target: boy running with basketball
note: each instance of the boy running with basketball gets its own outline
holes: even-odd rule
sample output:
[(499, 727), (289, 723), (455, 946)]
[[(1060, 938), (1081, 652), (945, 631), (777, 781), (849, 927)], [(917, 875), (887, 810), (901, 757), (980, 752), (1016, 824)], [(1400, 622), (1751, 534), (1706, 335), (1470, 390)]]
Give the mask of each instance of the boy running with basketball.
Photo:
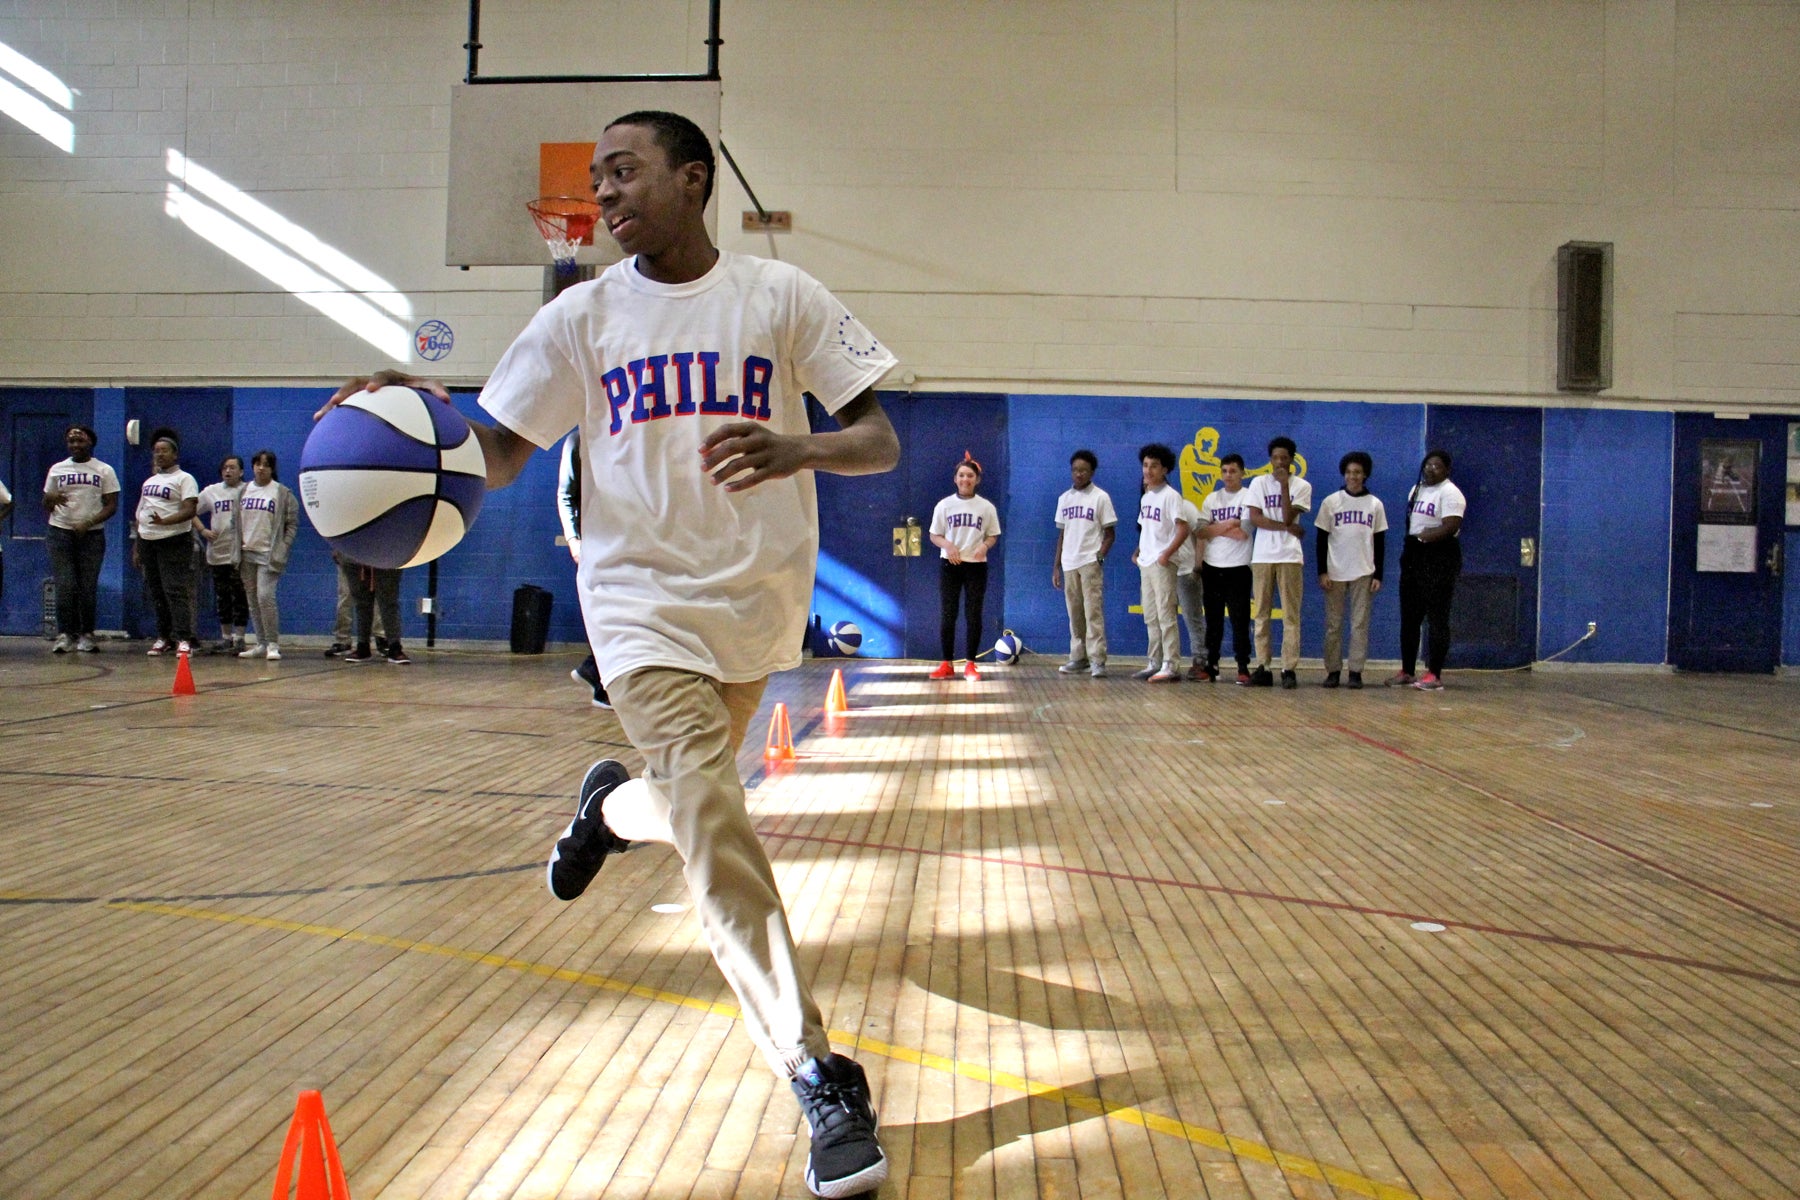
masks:
[[(811, 470), (853, 475), (888, 471), (898, 462), (899, 442), (871, 389), (897, 360), (816, 281), (786, 264), (720, 252), (707, 236), (702, 214), (713, 183), (714, 151), (698, 126), (674, 114), (640, 111), (608, 125), (595, 150), (593, 177), (602, 220), (627, 257), (590, 282), (572, 286), (540, 310), (497, 364), (479, 400), (498, 425), (472, 425), (487, 455), (489, 487), (511, 483), (534, 450), (552, 448), (572, 426), (582, 437), (583, 505), (579, 592), (592, 646), (621, 725), (647, 763), (641, 780), (610, 759), (593, 764), (580, 789), (577, 812), (550, 855), (547, 884), (560, 901), (579, 897), (610, 854), (635, 839), (675, 846), (713, 956), (739, 999), (748, 1032), (776, 1072), (791, 1080), (812, 1134), (807, 1183), (821, 1197), (847, 1196), (874, 1189), (887, 1175), (864, 1071), (831, 1048), (798, 961), (770, 864), (747, 815), (734, 757), (771, 673), (798, 666), (818, 549), (818, 515)], [(838, 431), (810, 434), (801, 393), (811, 392), (841, 425)], [(383, 375), (369, 383), (418, 383), (444, 395), (441, 386)], [(360, 380), (341, 389), (335, 401), (368, 384)]]

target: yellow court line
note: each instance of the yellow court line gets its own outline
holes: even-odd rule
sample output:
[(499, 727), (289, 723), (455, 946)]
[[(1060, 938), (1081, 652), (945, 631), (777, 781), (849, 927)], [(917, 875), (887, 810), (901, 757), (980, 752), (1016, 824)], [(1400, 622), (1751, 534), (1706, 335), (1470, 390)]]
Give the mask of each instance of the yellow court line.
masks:
[[(1417, 1194), (1314, 1160), (1280, 1151), (1257, 1142), (964, 1061), (894, 1045), (847, 1031), (827, 1030), (832, 1042), (917, 1066), (948, 1073), (1039, 1098), (1231, 1154), (1240, 1159), (1277, 1167), (1283, 1173), (1327, 1183), (1339, 1190), (1378, 1200), (1423, 1200)], [(497, 954), (322, 925), (150, 902), (114, 901), (105, 907), (310, 935), (444, 957), (584, 985), (740, 1020), (742, 1012), (736, 1006), (632, 984), (600, 975)]]

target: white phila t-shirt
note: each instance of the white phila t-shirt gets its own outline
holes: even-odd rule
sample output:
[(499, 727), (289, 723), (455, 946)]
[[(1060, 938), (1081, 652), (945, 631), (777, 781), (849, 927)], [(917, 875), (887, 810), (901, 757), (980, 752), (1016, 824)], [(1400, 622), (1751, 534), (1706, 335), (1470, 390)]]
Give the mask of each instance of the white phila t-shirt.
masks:
[[(1177, 522), (1186, 519), (1184, 506), (1192, 507), (1177, 490), (1166, 483), (1153, 491), (1147, 491), (1140, 497), (1138, 567), (1143, 568), (1152, 566), (1163, 553), (1176, 543), (1180, 533)], [(1177, 560), (1171, 555), (1171, 566)]]
[(788, 264), (725, 252), (699, 280), (669, 286), (640, 275), (633, 257), (612, 265), (592, 282), (574, 285), (539, 310), (494, 368), (479, 403), (501, 423), (548, 450), (574, 425), (582, 433), (582, 553), (577, 575), (583, 613), (604, 681), (643, 667), (673, 667), (729, 682), (749, 682), (798, 665), (817, 559), (819, 514), (811, 471), (729, 494), (701, 469), (700, 443), (719, 425), (749, 419), (787, 436), (809, 434), (803, 391), (833, 413), (879, 380), (898, 361), (820, 283)]
[[(1001, 528), (996, 507), (986, 498), (976, 495), (965, 500), (955, 493), (939, 501), (934, 509), (929, 531), (932, 535), (943, 537), (957, 547), (964, 562), (987, 562), (986, 538), (1000, 536)], [(940, 558), (948, 560), (948, 551), (940, 548)]]
[(146, 479), (141, 488), (140, 499), (135, 515), (140, 540), (159, 540), (191, 534), (191, 525), (184, 523), (166, 524), (150, 524), (150, 517), (157, 516), (165, 519), (176, 515), (185, 500), (198, 498), (199, 492), (197, 482), (192, 475), (178, 468), (170, 472), (155, 474)]
[(273, 479), (268, 485), (258, 485), (253, 479), (244, 485), (240, 498), (239, 526), (242, 550), (255, 554), (263, 554), (272, 550), (277, 531), (275, 517), (281, 485)]
[[(1231, 492), (1221, 488), (1207, 495), (1201, 505), (1201, 524), (1208, 525), (1222, 521), (1240, 525), (1244, 521), (1249, 492), (1241, 486), (1237, 491)], [(1239, 539), (1220, 536), (1204, 541), (1203, 564), (1218, 568), (1246, 567), (1250, 565), (1253, 546), (1252, 538)]]
[(235, 487), (226, 485), (222, 480), (208, 485), (200, 491), (196, 515), (208, 515), (207, 527), (215, 535), (206, 542), (206, 558), (209, 565), (228, 565), (235, 562), (240, 548), (238, 533), (237, 504), (246, 486), (241, 483)]
[(49, 525), (72, 530), (78, 522), (92, 521), (104, 507), (104, 497), (117, 494), (120, 489), (116, 474), (111, 466), (90, 456), (87, 461), (79, 463), (68, 457), (49, 468), (44, 489), (47, 494), (66, 498), (49, 516)]
[[(1254, 532), (1252, 563), (1304, 562), (1303, 541), (1298, 537), (1285, 531), (1256, 528)], [(1281, 498), (1281, 484), (1270, 475), (1258, 475), (1245, 486), (1249, 496), (1248, 503), (1253, 507), (1262, 510), (1265, 517), (1279, 522), (1285, 520)], [(1289, 502), (1303, 511), (1310, 511), (1312, 491), (1310, 483), (1298, 475), (1290, 475), (1288, 482)]]
[(1409, 499), (1409, 516), (1408, 533), (1413, 536), (1441, 526), (1445, 517), (1464, 515), (1466, 504), (1465, 496), (1453, 482), (1446, 480), (1430, 487), (1422, 484), (1414, 488)]
[(1315, 527), (1328, 535), (1327, 550), (1328, 563), (1319, 566), (1332, 581), (1349, 582), (1375, 574), (1374, 534), (1388, 529), (1382, 500), (1367, 491), (1353, 496), (1347, 490), (1341, 489), (1329, 495), (1319, 508)]
[(1109, 494), (1096, 485), (1091, 484), (1085, 489), (1066, 489), (1057, 502), (1056, 525), (1063, 533), (1060, 565), (1064, 571), (1073, 571), (1098, 560), (1105, 529), (1117, 524), (1117, 516)]

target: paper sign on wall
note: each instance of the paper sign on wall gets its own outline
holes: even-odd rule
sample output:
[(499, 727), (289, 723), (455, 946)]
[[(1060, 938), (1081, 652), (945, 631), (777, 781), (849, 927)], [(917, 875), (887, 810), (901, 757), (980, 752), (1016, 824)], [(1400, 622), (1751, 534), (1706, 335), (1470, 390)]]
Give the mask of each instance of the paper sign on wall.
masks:
[(1698, 525), (1697, 552), (1697, 571), (1721, 573), (1754, 573), (1756, 569), (1756, 528), (1751, 525)]

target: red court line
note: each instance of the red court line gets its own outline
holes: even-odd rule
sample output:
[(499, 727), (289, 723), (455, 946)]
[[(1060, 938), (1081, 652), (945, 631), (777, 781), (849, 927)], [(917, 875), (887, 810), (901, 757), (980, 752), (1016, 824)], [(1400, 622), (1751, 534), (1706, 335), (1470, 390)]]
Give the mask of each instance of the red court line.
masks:
[(1787, 976), (1612, 944), (1361, 905), (1240, 888), (997, 856), (758, 829), (759, 835), (768, 840), (794, 840), (849, 848), (928, 856), (1193, 891), (1370, 916), (1433, 922), (1455, 929), (1605, 953), (1738, 977), (1800, 990), (1800, 977)]
[(1585, 830), (1523, 802), (1501, 795), (1468, 780), (1447, 769), (1416, 757), (1400, 749), (1340, 725), (1327, 726), (1356, 740), (1387, 752), (1486, 798), (1513, 808), (1576, 837), (1613, 852), (1638, 864), (1792, 931), (1800, 932), (1800, 923), (1772, 912), (1722, 889), (1686, 874), (1637, 852)]

